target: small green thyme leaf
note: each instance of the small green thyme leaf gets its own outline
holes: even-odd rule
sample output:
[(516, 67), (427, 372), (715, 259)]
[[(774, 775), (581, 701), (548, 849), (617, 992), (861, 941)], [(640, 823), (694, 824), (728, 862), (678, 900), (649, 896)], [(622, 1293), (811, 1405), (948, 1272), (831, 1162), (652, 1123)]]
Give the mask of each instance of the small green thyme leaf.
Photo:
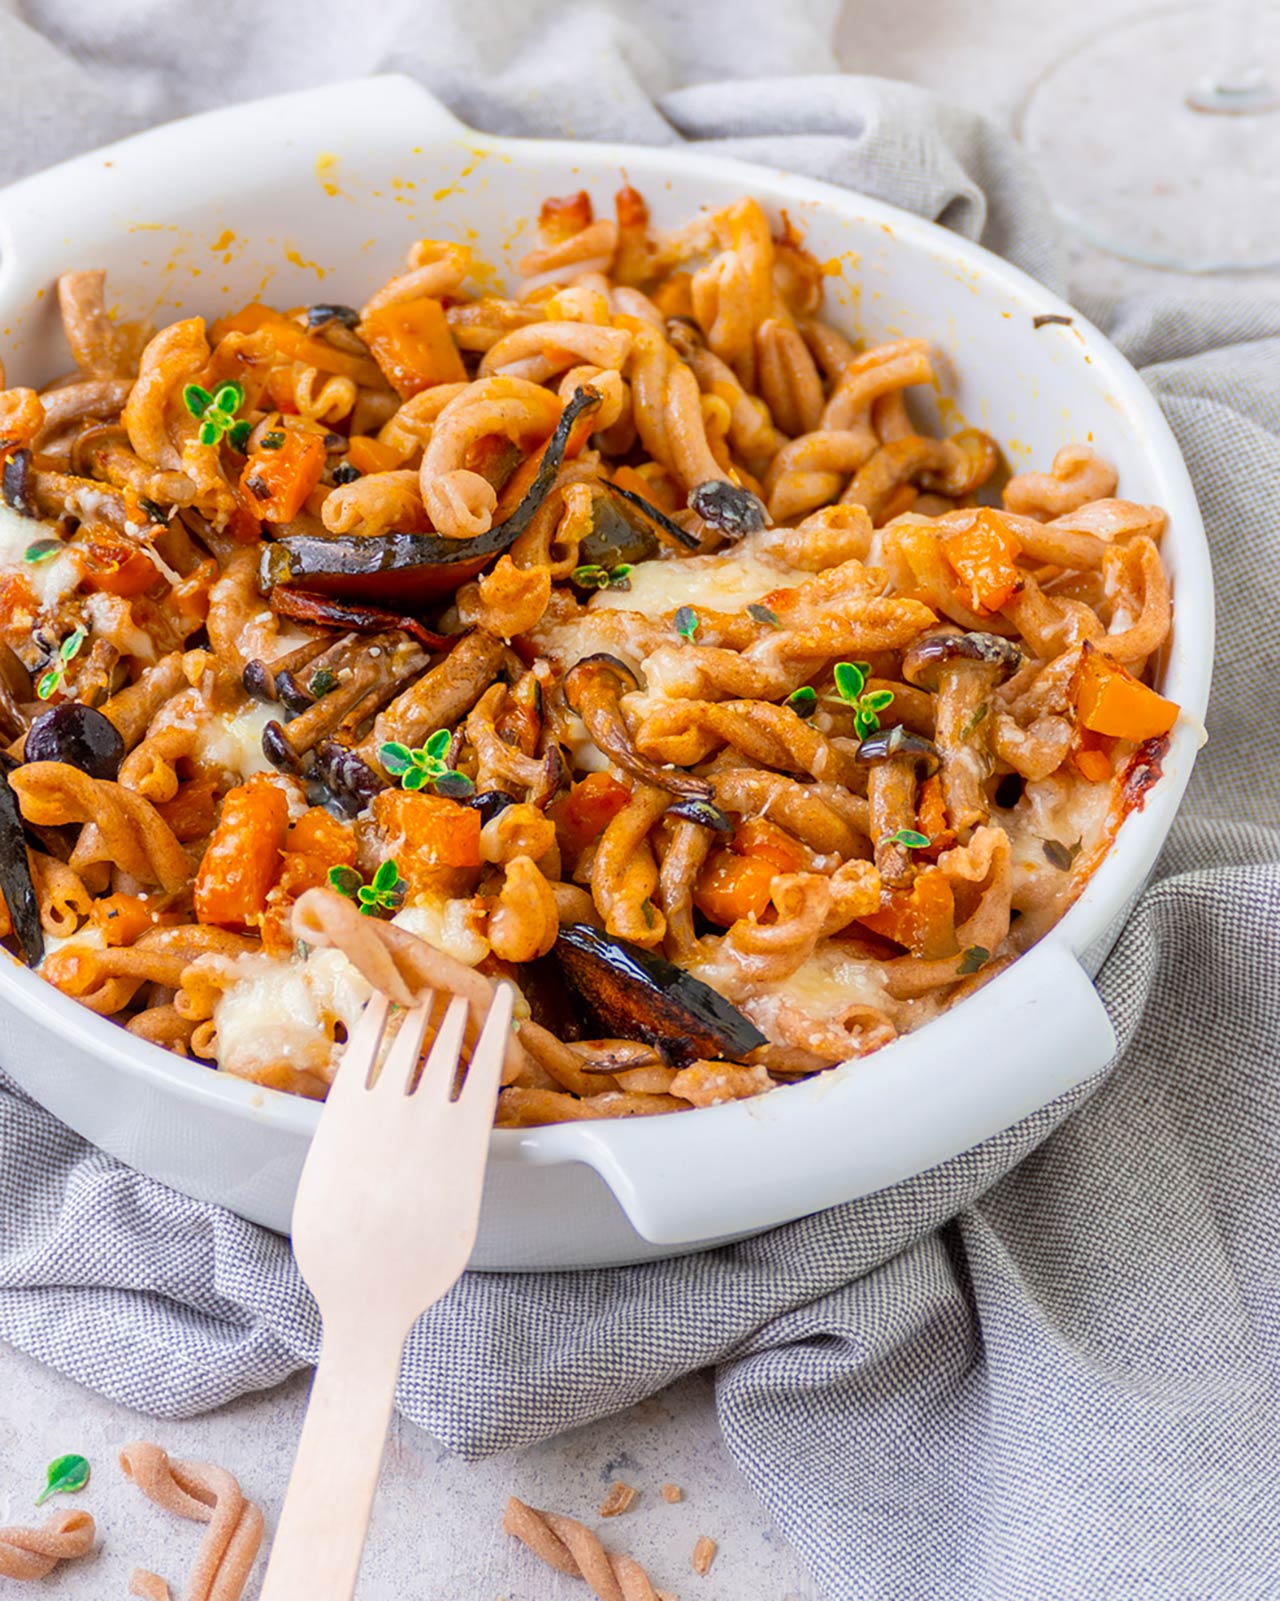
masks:
[(228, 441), (241, 454), (245, 453), (253, 424), (247, 419), (241, 419), (234, 424), (227, 434)]
[(87, 636), (87, 630), (81, 625), (60, 644), (55, 662), (40, 678), (37, 685), (37, 694), (40, 699), (46, 700), (61, 689), (67, 666), (79, 651)]
[(165, 508), (155, 501), (147, 498), (140, 498), (139, 505), (146, 513), (152, 523), (167, 524), (169, 515)]
[(375, 892), (382, 893), (395, 887), (399, 877), (397, 865), (394, 860), (388, 859), (379, 865), (372, 881), (372, 887)]
[(329, 884), (340, 893), (350, 898), (357, 894), (363, 883), (361, 876), (356, 869), (345, 865), (335, 865), (329, 869), (327, 876)]
[(308, 690), (317, 699), (322, 698), (332, 690), (337, 684), (337, 675), (326, 667), (317, 670), (311, 678), (308, 684)]
[(68, 662), (73, 659), (80, 649), (87, 637), (87, 630), (81, 625), (62, 642), (59, 653), (63, 662)]
[(386, 772), (392, 776), (400, 776), (415, 766), (412, 751), (405, 745), (395, 741), (382, 744), (379, 750), (379, 758)]
[(917, 850), (927, 848), (931, 842), (928, 836), (915, 830), (905, 828), (901, 828), (887, 837), (887, 842), (897, 844), (907, 850)]
[(584, 564), (574, 569), (570, 575), (571, 582), (582, 588), (601, 590), (609, 586), (609, 574), (606, 568), (597, 564)]
[(429, 759), (436, 761), (443, 761), (448, 751), (451, 739), (451, 735), (447, 729), (438, 729), (429, 736), (423, 748)]
[(34, 564), (44, 562), (57, 554), (64, 548), (62, 542), (56, 539), (43, 539), (35, 542), (27, 547), (24, 553), (23, 561)]
[(45, 1488), (36, 1499), (35, 1504), (40, 1507), (52, 1494), (74, 1493), (85, 1487), (90, 1478), (90, 1464), (84, 1456), (77, 1454), (69, 1454), (60, 1457), (49, 1464)]
[(1065, 872), (1070, 870), (1082, 846), (1082, 839), (1069, 846), (1055, 839), (1043, 839), (1042, 844), (1043, 854), (1053, 867)]
[(803, 718), (808, 718), (813, 714), (817, 703), (817, 693), (811, 686), (806, 685), (799, 688), (787, 697), (785, 704), (799, 716)]
[(42, 675), (37, 684), (37, 695), (42, 700), (47, 700), (57, 691), (61, 678), (60, 672), (55, 668)]
[(258, 449), (273, 451), (281, 449), (285, 443), (285, 435), (283, 431), (273, 430), (263, 434), (258, 445)]
[(434, 789), (437, 794), (447, 798), (467, 798), (475, 792), (475, 786), (472, 780), (461, 772), (450, 769), (436, 776), (433, 782)]
[(862, 695), (868, 673), (864, 669), (868, 664), (845, 662), (838, 662), (833, 671), (833, 676), (836, 690), (840, 698), (852, 704)]
[(758, 603), (748, 605), (748, 615), (756, 621), (775, 628), (780, 626), (780, 621), (776, 613), (768, 607)]
[(673, 621), (676, 632), (691, 643), (699, 626), (699, 619), (696, 613), (691, 607), (685, 605), (678, 608), (675, 613)]
[(205, 389), (199, 385), (192, 383), (183, 388), (183, 401), (186, 408), (191, 415), (198, 418), (202, 417), (209, 406), (213, 404), (213, 396)]
[(633, 569), (631, 565), (626, 563), (617, 565), (608, 571), (608, 588), (624, 591), (629, 591), (631, 587), (630, 578)]
[(967, 740), (973, 735), (988, 715), (989, 711), (989, 703), (983, 702), (976, 709), (963, 728), (960, 735), (961, 740)]
[(957, 971), (958, 975), (965, 976), (978, 972), (990, 959), (990, 953), (987, 949), (980, 946), (973, 946), (966, 949), (962, 954)]

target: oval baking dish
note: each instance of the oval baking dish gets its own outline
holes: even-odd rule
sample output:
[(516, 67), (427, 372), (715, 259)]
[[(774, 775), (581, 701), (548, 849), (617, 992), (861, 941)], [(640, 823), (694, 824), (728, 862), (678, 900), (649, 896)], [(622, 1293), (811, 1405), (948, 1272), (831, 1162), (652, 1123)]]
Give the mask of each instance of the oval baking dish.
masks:
[[(1150, 872), (1186, 785), (1202, 734), (1213, 649), (1213, 584), (1196, 500), (1172, 435), (1142, 381), (1098, 332), (1021, 272), (941, 228), (849, 191), (676, 147), (662, 149), (494, 139), (468, 131), (413, 82), (393, 76), (266, 101), (175, 123), (40, 174), (0, 193), (0, 326), (13, 382), (44, 381), (63, 364), (53, 280), (68, 267), (103, 266), (124, 313), (162, 321), (199, 313), (211, 318), (259, 295), (284, 305), (324, 297), (355, 301), (394, 269), (411, 238), (462, 238), (502, 272), (529, 246), (539, 198), (583, 187), (604, 203), (625, 177), (648, 197), (659, 226), (750, 192), (775, 219), (783, 208), (829, 271), (826, 315), (859, 339), (915, 334), (932, 341), (948, 410), (993, 434), (1015, 466), (1046, 464), (1062, 443), (1087, 439), (1118, 468), (1123, 495), (1164, 506), (1170, 518), (1162, 549), (1175, 594), (1175, 623), (1158, 686), (1183, 708), (1158, 779), (1073, 907), (1037, 946), (954, 1010), (864, 1059), (763, 1097), (678, 1116), (495, 1131), (476, 1268), (557, 1269), (638, 1261), (748, 1234), (899, 1182), (983, 1141), (1103, 1069), (1115, 1049), (1111, 1028), (1091, 981)], [(23, 1088), (90, 1141), (171, 1186), (283, 1231), (318, 1107), (179, 1059), (90, 1013), (12, 960), (0, 964), (0, 1001), (7, 1037), (3, 1066)]]

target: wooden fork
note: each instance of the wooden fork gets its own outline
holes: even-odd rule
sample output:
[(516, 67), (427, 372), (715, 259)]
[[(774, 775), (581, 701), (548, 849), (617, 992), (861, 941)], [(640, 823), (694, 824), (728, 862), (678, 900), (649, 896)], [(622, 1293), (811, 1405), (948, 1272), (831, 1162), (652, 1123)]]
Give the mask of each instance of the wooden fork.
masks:
[(432, 1002), (406, 1012), (379, 1072), (373, 1072), (391, 1003), (376, 993), (352, 1031), (301, 1177), (292, 1219), (294, 1255), (320, 1307), (324, 1328), (321, 1355), (260, 1601), (348, 1601), (354, 1592), (405, 1342), (412, 1323), (459, 1279), (474, 1248), (489, 1136), (512, 1011), (513, 990), (501, 983), (493, 999), (456, 1102), (450, 1099), (463, 1046), (469, 1004), (452, 998), (419, 1079), (415, 1075)]

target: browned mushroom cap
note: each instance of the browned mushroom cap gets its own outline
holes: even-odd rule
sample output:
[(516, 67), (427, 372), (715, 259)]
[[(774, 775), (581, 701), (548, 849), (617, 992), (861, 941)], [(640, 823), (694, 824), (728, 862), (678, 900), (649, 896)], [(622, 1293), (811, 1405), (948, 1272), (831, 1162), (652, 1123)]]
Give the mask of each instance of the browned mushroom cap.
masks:
[(991, 669), (991, 683), (998, 683), (1008, 679), (1022, 665), (1023, 657), (1017, 646), (1005, 638), (985, 632), (935, 633), (917, 640), (904, 654), (901, 673), (908, 683), (927, 690), (937, 691), (941, 669), (950, 664), (969, 663), (981, 664)]
[(903, 725), (897, 725), (871, 735), (860, 743), (857, 753), (857, 760), (868, 763), (878, 763), (888, 760), (895, 759), (909, 766), (918, 778), (928, 778), (938, 771), (941, 764), (941, 753), (932, 742), (912, 732)]
[(623, 770), (642, 781), (675, 794), (709, 799), (713, 790), (709, 782), (674, 768), (661, 767), (644, 757), (634, 745), (619, 703), (623, 694), (637, 690), (640, 684), (632, 671), (616, 657), (602, 653), (583, 658), (565, 675), (564, 692), (569, 706), (581, 716), (595, 744)]

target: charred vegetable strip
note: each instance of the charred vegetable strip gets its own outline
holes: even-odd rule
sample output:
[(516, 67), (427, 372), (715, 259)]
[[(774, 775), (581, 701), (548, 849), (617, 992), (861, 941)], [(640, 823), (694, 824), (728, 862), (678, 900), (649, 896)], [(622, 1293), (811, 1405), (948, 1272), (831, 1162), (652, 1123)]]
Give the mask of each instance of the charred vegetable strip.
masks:
[(17, 764), (4, 757), (0, 762), (0, 888), (26, 965), (36, 967), (44, 957), (44, 944), (37, 897), (30, 871), (23, 821), (16, 796), (9, 782), (9, 774)]
[(408, 634), (427, 650), (433, 652), (450, 648), (456, 641), (455, 637), (432, 632), (416, 619), (385, 609), (278, 584), (271, 594), (270, 605), (277, 615), (301, 622), (365, 633), (396, 629)]
[(639, 510), (673, 540), (688, 549), (697, 550), (701, 544), (699, 538), (683, 529), (663, 512), (640, 495), (607, 479), (602, 479), (604, 486), (608, 491)]

